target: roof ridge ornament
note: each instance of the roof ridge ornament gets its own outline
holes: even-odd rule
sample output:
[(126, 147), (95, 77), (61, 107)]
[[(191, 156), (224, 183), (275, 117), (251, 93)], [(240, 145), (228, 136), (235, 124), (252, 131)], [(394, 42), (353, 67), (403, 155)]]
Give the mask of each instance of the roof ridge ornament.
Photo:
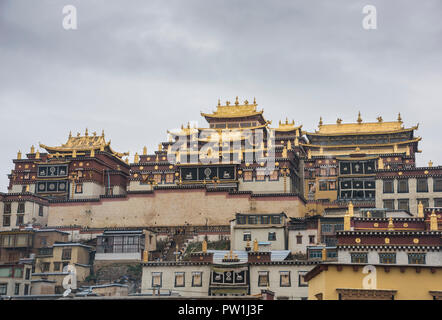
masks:
[(357, 121), (360, 125), (361, 124), (363, 120), (362, 120), (360, 111), (359, 110)]
[(402, 123), (403, 122), (401, 116), (401, 115), (399, 112), (398, 115), (397, 121)]
[(320, 117), (319, 126), (322, 126), (323, 125), (323, 121), (322, 116)]

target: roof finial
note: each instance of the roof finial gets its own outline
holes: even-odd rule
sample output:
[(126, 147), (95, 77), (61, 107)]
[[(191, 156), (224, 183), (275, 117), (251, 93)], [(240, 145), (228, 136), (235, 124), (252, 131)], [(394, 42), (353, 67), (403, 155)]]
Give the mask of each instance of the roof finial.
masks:
[(320, 117), (319, 126), (320, 126), (324, 125), (323, 124), (322, 116)]
[(358, 116), (357, 122), (360, 124), (362, 123), (361, 113), (359, 111)]
[(236, 106), (239, 105), (238, 96), (236, 96), (235, 103)]
[(30, 151), (31, 154), (34, 154), (35, 153), (35, 149), (34, 145), (32, 145)]
[(218, 99), (218, 106), (221, 106), (220, 99)]
[(430, 160), (428, 164), (428, 167), (432, 167), (433, 166), (433, 162)]
[(102, 131), (102, 136), (104, 139), (105, 134), (104, 133), (104, 128)]
[(69, 135), (69, 139), (72, 138), (72, 132), (70, 130)]
[(255, 96), (254, 99), (253, 104), (256, 105), (257, 105)]
[(377, 117), (377, 119), (379, 123), (383, 122), (383, 120), (382, 116), (378, 116), (380, 117)]
[(397, 120), (398, 122), (402, 122), (401, 114), (399, 113), (398, 112), (398, 116)]
[(85, 135), (87, 138), (88, 134), (88, 128), (86, 128)]

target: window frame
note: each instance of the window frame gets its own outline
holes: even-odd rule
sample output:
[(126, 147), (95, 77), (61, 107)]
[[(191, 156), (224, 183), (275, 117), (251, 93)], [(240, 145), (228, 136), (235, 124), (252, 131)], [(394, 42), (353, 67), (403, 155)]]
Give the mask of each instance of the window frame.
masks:
[[(280, 287), (291, 287), (291, 272), (289, 271), (280, 271)], [(283, 284), (283, 276), (288, 276), (288, 282), (287, 284)]]
[[(175, 272), (174, 287), (185, 287), (185, 272), (184, 272), (178, 271), (180, 272)], [(182, 284), (178, 284), (177, 282), (178, 276), (182, 276)]]
[(270, 285), (269, 276), (269, 271), (258, 271), (258, 287), (268, 287)]
[[(203, 285), (203, 280), (202, 278), (203, 272), (199, 271), (193, 271), (192, 274), (192, 287), (202, 287)], [(195, 279), (195, 277), (198, 273), (200, 277), (200, 279), (199, 284), (196, 284)]]

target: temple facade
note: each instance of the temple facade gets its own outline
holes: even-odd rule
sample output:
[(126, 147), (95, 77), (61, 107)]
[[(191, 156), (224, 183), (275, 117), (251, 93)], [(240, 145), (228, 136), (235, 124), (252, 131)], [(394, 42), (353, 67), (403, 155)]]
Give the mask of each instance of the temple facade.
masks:
[(380, 195), (376, 182), (389, 172), (413, 170), (420, 137), (413, 136), (417, 126), (405, 129), (400, 114), (396, 121), (385, 122), (380, 116), (376, 122), (363, 122), (360, 113), (355, 123), (343, 123), (339, 118), (336, 124), (323, 124), (322, 119), (316, 132), (305, 131), (293, 121), (280, 121), (274, 128), (264, 116), (263, 110), (258, 110), (256, 100), (239, 102), (237, 97), (234, 103), (217, 104), (215, 112), (200, 114), (209, 124), (205, 127), (183, 125), (180, 129), (167, 131), (168, 139), (159, 143), (157, 151), (149, 152), (146, 147), (129, 159), (129, 152), (114, 152), (103, 133), (69, 135), (66, 143), (59, 146), (40, 145), (38, 151), (33, 147), (25, 156), (19, 151), (9, 178), (8, 193), (0, 193), (0, 210), (3, 215), (0, 230), (7, 230), (29, 224), (45, 226), (76, 226), (88, 228), (127, 227), (228, 226), (236, 214), (261, 214), (284, 213), (289, 218), (321, 215), (328, 210), (345, 211), (350, 200), (356, 208), (373, 208), (380, 203), (377, 199)]

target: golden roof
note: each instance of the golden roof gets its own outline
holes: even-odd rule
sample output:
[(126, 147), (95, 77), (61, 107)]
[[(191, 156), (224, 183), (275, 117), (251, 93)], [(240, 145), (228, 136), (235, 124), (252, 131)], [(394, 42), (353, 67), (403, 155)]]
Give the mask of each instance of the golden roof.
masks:
[(231, 118), (248, 117), (256, 115), (262, 115), (264, 110), (258, 111), (256, 109), (257, 106), (255, 98), (251, 105), (246, 99), (241, 106), (239, 103), (237, 96), (236, 100), (234, 105), (230, 105), (230, 101), (226, 101), (226, 105), (222, 106), (218, 100), (217, 110), (210, 114), (201, 113), (202, 116), (210, 118)]
[(79, 132), (75, 138), (70, 132), (67, 142), (57, 147), (50, 147), (40, 143), (40, 147), (46, 149), (49, 153), (54, 152), (58, 152), (89, 151), (93, 150), (96, 151), (101, 150), (105, 150), (120, 158), (130, 153), (119, 153), (112, 150), (110, 146), (111, 141), (105, 142), (104, 131), (102, 132), (101, 136), (98, 136), (95, 131), (90, 137), (86, 128), (85, 136), (81, 136)]
[(403, 124), (402, 119), (399, 114), (397, 121), (384, 122), (381, 116), (377, 118), (378, 122), (363, 122), (359, 112), (357, 123), (342, 123), (342, 120), (338, 118), (336, 124), (323, 124), (322, 117), (319, 124), (319, 129), (312, 133), (310, 132), (305, 132), (309, 135), (314, 135), (318, 136), (323, 135), (347, 135), (370, 134), (379, 134), (396, 133), (408, 131), (417, 130), (419, 125), (409, 128), (404, 128)]
[(283, 132), (287, 132), (297, 130), (302, 128), (302, 125), (298, 126), (295, 126), (295, 123), (293, 119), (290, 123), (286, 117), (285, 123), (279, 121), (279, 125), (278, 128), (275, 128), (276, 131)]

